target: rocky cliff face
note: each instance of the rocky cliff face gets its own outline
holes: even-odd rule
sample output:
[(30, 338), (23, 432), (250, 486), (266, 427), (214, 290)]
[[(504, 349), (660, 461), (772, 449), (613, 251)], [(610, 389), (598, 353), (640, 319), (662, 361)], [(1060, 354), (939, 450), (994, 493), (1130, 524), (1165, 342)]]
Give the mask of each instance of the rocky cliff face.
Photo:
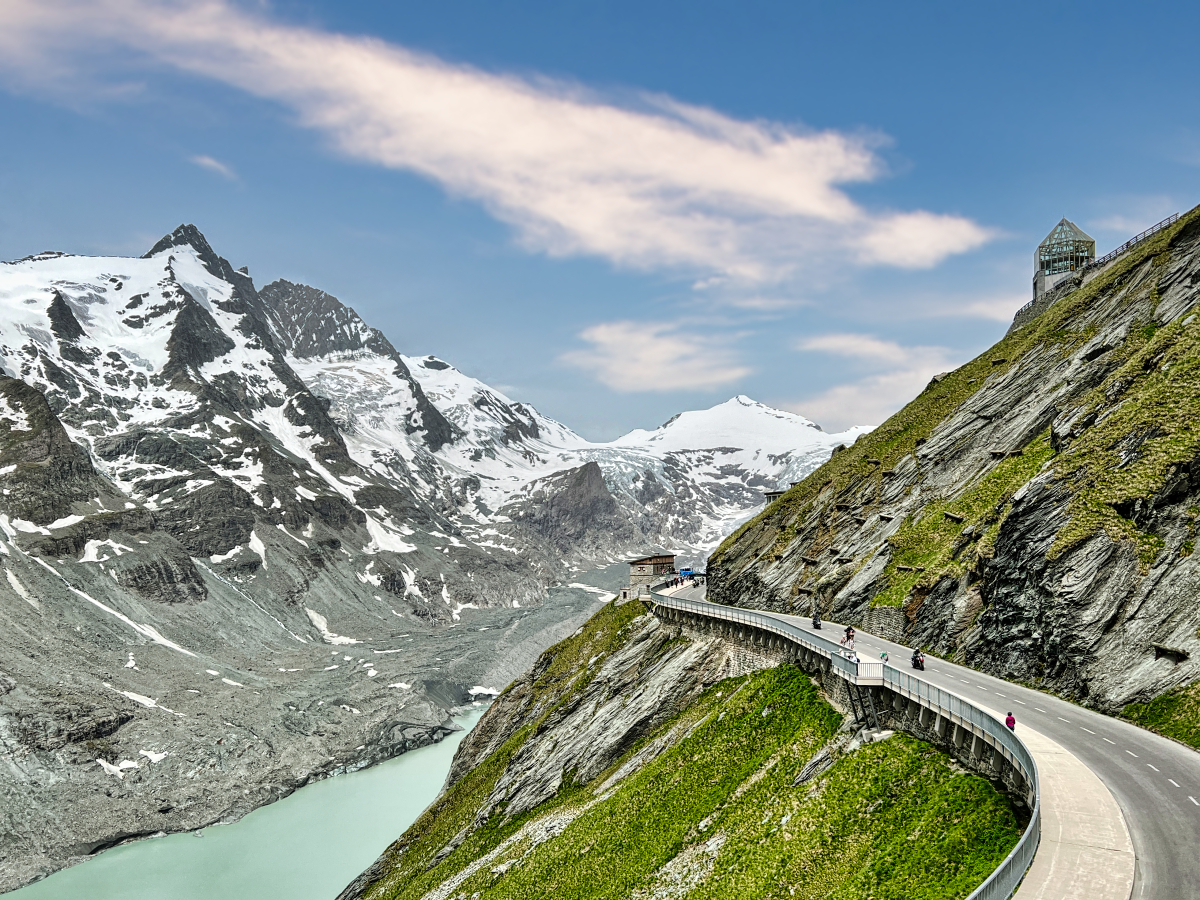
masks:
[(1173, 226), (1086, 278), (1081, 286), (973, 361), (935, 380), (910, 405), (832, 459), (724, 543), (710, 560), (710, 598), (734, 605), (807, 611), (816, 604), (828, 616), (873, 628), (1004, 677), (1026, 680), (1109, 710), (1195, 680), (1200, 671), (1200, 609), (1194, 601), (1200, 578), (1194, 547), (1200, 506), (1200, 211), (1194, 210)]

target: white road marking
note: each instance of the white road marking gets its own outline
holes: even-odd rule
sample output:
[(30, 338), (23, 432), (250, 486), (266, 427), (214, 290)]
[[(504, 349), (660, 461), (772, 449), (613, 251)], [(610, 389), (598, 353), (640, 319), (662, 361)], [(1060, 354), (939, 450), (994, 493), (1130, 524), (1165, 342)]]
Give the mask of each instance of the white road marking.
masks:
[(1069, 722), (1070, 720), (1064, 718), (1060, 716), (1059, 716), (1055, 718), (1057, 718), (1062, 721), (1070, 723)]
[(1101, 738), (1105, 741), (1115, 746), (1115, 742), (1112, 741), (1106, 738)]
[(1043, 709), (1036, 707), (1033, 708), (1037, 711), (1039, 711), (1044, 713), (1047, 712)]
[(1003, 694), (997, 691), (998, 692), (996, 692), (998, 696), (1004, 697), (1007, 699), (1006, 695)]
[(1125, 752), (1134, 757), (1137, 758), (1137, 754), (1136, 754), (1131, 751), (1125, 750)]
[(1189, 800), (1194, 804), (1198, 806), (1200, 806), (1200, 802), (1197, 801), (1195, 797), (1191, 796), (1189, 796)]
[(1168, 780), (1171, 784), (1177, 788), (1181, 786), (1172, 779), (1168, 779)]
[(1022, 705), (1027, 705), (1024, 701), (1020, 701), (1019, 698), (1016, 702)]
[(1095, 735), (1096, 733), (1082, 726), (1080, 726), (1081, 729), (1090, 734)]
[(1151, 764), (1147, 764), (1149, 768), (1157, 772), (1160, 771), (1155, 766)]

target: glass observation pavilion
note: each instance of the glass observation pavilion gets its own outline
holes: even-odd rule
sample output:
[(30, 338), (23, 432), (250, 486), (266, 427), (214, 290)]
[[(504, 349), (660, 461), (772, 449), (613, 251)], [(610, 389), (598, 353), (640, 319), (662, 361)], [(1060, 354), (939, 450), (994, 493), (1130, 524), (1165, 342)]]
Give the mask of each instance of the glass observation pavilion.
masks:
[(1033, 295), (1035, 299), (1050, 290), (1060, 281), (1096, 258), (1096, 245), (1094, 240), (1075, 224), (1064, 217), (1039, 245), (1035, 253), (1035, 273), (1033, 281)]

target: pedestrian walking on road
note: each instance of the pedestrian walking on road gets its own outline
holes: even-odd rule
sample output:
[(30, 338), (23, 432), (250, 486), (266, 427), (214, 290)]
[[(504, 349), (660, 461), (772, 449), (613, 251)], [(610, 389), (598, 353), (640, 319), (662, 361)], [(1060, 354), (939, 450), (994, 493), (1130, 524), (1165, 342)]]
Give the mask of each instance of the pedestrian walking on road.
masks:
[(1016, 720), (1011, 711), (1007, 713), (1005, 721), (1006, 726), (1011, 730), (1015, 731)]
[(880, 652), (880, 657), (883, 664), (887, 664), (889, 660), (889, 656), (887, 650)]

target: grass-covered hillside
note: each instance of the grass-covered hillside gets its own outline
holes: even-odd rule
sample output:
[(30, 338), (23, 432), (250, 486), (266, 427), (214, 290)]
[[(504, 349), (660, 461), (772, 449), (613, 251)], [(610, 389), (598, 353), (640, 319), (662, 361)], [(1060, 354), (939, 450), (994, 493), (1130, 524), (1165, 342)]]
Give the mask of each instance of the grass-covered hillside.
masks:
[[(831, 619), (854, 622), (1005, 677), (1023, 680), (1113, 712), (1195, 682), (1200, 675), (1200, 559), (1194, 553), (1200, 522), (1200, 212), (1199, 207), (1106, 266), (975, 359), (933, 380), (920, 395), (868, 435), (841, 451), (726, 540), (709, 560), (709, 598), (734, 605), (806, 612), (816, 605)], [(1200, 728), (1193, 705), (1172, 699), (1154, 708), (1164, 717), (1182, 716), (1178, 728)]]
[[(512, 724), (504, 743), (464, 773), (345, 895), (382, 900), (641, 898), (964, 898), (1006, 855), (1021, 833), (1008, 800), (983, 779), (964, 773), (931, 746), (901, 734), (849, 751), (841, 717), (822, 697), (812, 680), (796, 669), (783, 666), (717, 681), (701, 690), (652, 730), (637, 735), (601, 770), (580, 779), (578, 770), (563, 772), (559, 789), (532, 808), (515, 813), (502, 801), (494, 804), (498, 786), (514, 778), (543, 778), (546, 771), (513, 772), (514, 763), (532, 744), (571, 741), (547, 705), (526, 703), (533, 716)], [(655, 669), (668, 669), (673, 656), (699, 662), (724, 652), (715, 640), (699, 646), (628, 605), (603, 609), (579, 635), (546, 653), (538, 679), (557, 669), (552, 695), (559, 705), (609, 676), (605, 664), (578, 650), (605, 644), (610, 661), (641, 668), (645, 676), (633, 690), (652, 690)], [(479, 725), (496, 733), (492, 716), (507, 714), (503, 697)], [(633, 692), (611, 695), (606, 705), (634, 704)], [(626, 645), (614, 646), (613, 635), (624, 635)], [(642, 650), (622, 656), (631, 643)], [(573, 667), (554, 664), (565, 656)]]
[(1200, 750), (1200, 682), (1195, 682), (1184, 688), (1178, 688), (1159, 696), (1147, 703), (1128, 704), (1124, 711), (1125, 716), (1139, 725), (1158, 732)]

